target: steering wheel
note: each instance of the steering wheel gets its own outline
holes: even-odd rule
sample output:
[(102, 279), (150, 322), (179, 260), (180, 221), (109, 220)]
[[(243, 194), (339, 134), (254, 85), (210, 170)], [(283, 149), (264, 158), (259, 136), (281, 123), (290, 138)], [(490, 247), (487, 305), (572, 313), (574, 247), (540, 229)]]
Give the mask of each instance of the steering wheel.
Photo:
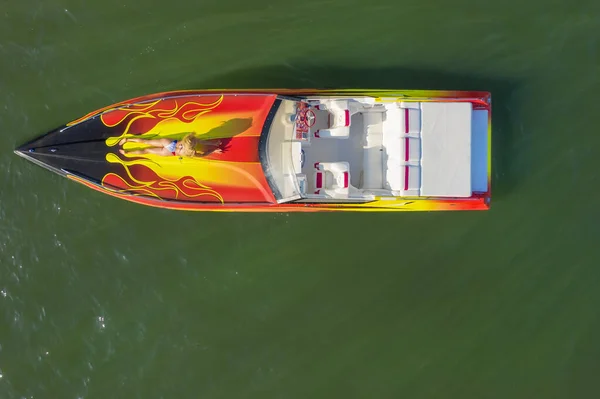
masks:
[(315, 123), (316, 121), (316, 117), (315, 112), (309, 109), (309, 110), (306, 111), (305, 116), (308, 127), (312, 127)]

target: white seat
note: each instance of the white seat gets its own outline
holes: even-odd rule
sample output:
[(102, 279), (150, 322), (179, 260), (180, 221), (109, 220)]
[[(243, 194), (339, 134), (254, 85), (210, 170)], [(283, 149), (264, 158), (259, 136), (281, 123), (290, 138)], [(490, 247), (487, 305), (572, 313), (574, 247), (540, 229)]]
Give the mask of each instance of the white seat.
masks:
[(422, 115), (421, 117), (421, 106), (419, 102), (400, 102), (400, 108), (402, 111), (403, 133), (410, 135), (420, 135), (422, 122), (421, 124)]
[(385, 188), (397, 193), (402, 196), (416, 196), (420, 195), (421, 179), (421, 167), (417, 164), (411, 164), (395, 160), (388, 160), (385, 181)]
[(419, 134), (421, 130), (421, 111), (418, 109), (413, 109), (403, 108), (404, 129), (404, 133), (411, 135)]
[(468, 197), (472, 195), (472, 119), (473, 105), (468, 102), (421, 103), (421, 110), (423, 114), (422, 143), (424, 156), (421, 161), (422, 173), (421, 195), (440, 197)]
[(349, 137), (351, 120), (351, 115), (358, 111), (350, 106), (347, 100), (324, 100), (315, 106), (316, 110), (315, 112), (319, 114), (317, 118), (317, 122), (313, 128), (314, 136), (318, 138), (332, 138), (345, 139)]
[(361, 189), (382, 189), (384, 186), (384, 160), (383, 137), (382, 125), (384, 114), (377, 112), (371, 113), (364, 113), (363, 117), (365, 132), (365, 138), (363, 156), (363, 172)]
[(383, 145), (387, 158), (385, 165), (384, 187), (403, 196), (420, 196), (421, 180), (421, 170), (420, 166), (422, 150), (421, 137), (421, 116), (420, 103), (403, 103), (399, 106), (395, 104), (386, 104), (386, 118), (383, 124)]
[(404, 185), (400, 191), (402, 196), (416, 196), (420, 195), (421, 179), (421, 170), (420, 166), (412, 165), (406, 165), (403, 167), (404, 173)]
[(323, 195), (334, 198), (348, 198), (350, 187), (349, 162), (317, 162), (314, 166), (316, 170), (315, 173), (315, 194)]
[(404, 158), (406, 162), (412, 163), (416, 163), (420, 162), (421, 158), (421, 139), (413, 137), (408, 137), (404, 139)]

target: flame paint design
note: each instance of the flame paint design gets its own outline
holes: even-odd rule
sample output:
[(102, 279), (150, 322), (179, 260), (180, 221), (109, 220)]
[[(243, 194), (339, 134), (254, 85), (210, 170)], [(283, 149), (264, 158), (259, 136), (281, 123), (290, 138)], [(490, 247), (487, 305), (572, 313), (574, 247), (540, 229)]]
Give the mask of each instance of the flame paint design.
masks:
[(197, 211), (242, 212), (275, 212), (280, 213), (299, 212), (389, 212), (424, 211), (466, 211), (485, 210), (489, 209), (489, 202), (483, 197), (455, 200), (419, 199), (413, 201), (401, 200), (396, 201), (380, 200), (365, 203), (345, 204), (329, 204), (325, 203), (317, 204), (294, 203), (278, 204), (229, 204), (225, 206), (220, 204), (193, 202), (166, 202), (162, 200), (145, 196), (132, 196), (112, 190), (107, 190), (86, 180), (73, 175), (67, 175), (68, 178), (90, 188), (124, 200), (140, 204), (159, 208), (176, 210)]
[[(199, 197), (213, 197), (204, 199), (202, 201), (212, 202), (217, 201), (223, 203), (223, 198), (218, 192), (200, 183), (194, 178), (189, 176), (185, 176), (178, 178), (170, 178), (161, 176), (154, 171), (152, 167), (158, 165), (150, 160), (139, 160), (127, 162), (122, 160), (114, 154), (107, 154), (107, 160), (112, 163), (117, 163), (123, 166), (127, 176), (121, 176), (114, 173), (110, 173), (104, 176), (102, 183), (105, 186), (117, 188), (115, 191), (123, 193), (131, 193), (135, 195), (144, 195), (159, 198), (172, 198), (178, 200), (183, 200), (196, 199)], [(125, 187), (125, 189), (117, 189), (119, 187)], [(158, 194), (162, 192), (162, 196)]]
[(122, 101), (118, 103), (107, 106), (91, 112), (81, 117), (66, 124), (66, 126), (72, 126), (82, 122), (88, 119), (108, 111), (131, 104), (140, 103), (146, 101), (160, 98), (168, 96), (187, 95), (195, 93), (198, 94), (202, 93), (197, 91), (191, 90), (184, 90), (182, 91), (178, 91), (157, 93), (138, 97), (128, 100)]
[[(270, 196), (260, 165), (256, 163), (246, 163), (241, 171), (237, 162), (205, 159), (179, 160), (175, 157), (157, 159), (151, 156), (125, 161), (114, 154), (123, 169), (128, 168), (131, 172), (132, 181), (126, 171), (105, 175), (102, 186), (73, 175), (67, 177), (91, 188), (118, 198), (150, 206), (171, 209), (205, 211), (281, 212), (349, 211), (378, 212), (400, 211), (485, 210), (490, 208), (491, 188), (491, 116), (488, 122), (488, 192), (466, 199), (435, 199), (425, 198), (412, 201), (399, 198), (395, 201), (376, 199), (372, 202), (347, 204), (265, 203), (264, 199)], [(129, 100), (103, 108), (67, 124), (71, 126), (97, 115), (103, 114), (101, 119), (109, 121), (118, 118), (116, 113), (132, 109), (129, 105), (144, 106), (152, 104), (165, 108), (161, 114), (149, 112), (149, 117), (136, 119), (129, 127), (129, 134), (144, 137), (176, 137), (184, 131), (204, 132), (226, 120), (236, 117), (254, 117), (255, 126), (238, 135), (243, 136), (258, 136), (272, 102), (264, 101), (263, 105), (242, 93), (250, 94), (265, 100), (264, 92), (292, 95), (363, 95), (375, 97), (378, 101), (391, 97), (401, 97), (415, 101), (471, 101), (475, 107), (491, 109), (491, 99), (488, 92), (462, 91), (364, 89), (321, 90), (317, 89), (274, 89), (268, 90), (216, 89), (199, 91), (180, 91), (154, 94)], [(227, 92), (236, 94), (237, 102), (231, 101), (233, 96), (226, 95), (220, 105), (206, 113), (200, 113), (192, 121), (174, 118), (166, 125), (163, 117), (173, 110), (172, 101), (190, 101), (206, 104), (213, 102)], [(118, 135), (123, 135), (122, 122), (111, 128)], [(178, 202), (164, 201), (163, 198), (187, 198), (190, 200)], [(198, 200), (193, 200), (195, 194), (201, 191), (197, 188), (205, 190)], [(211, 96), (211, 101), (197, 101)], [(253, 198), (260, 203), (251, 204)], [(231, 203), (222, 206), (222, 201)], [(206, 198), (211, 198), (213, 202), (207, 202)], [(203, 185), (195, 185), (202, 180)], [(166, 108), (167, 100), (171, 106)], [(192, 180), (185, 180), (188, 175)]]
[[(102, 180), (102, 185), (115, 192), (125, 193), (162, 199), (215, 203), (236, 202), (275, 202), (258, 158), (258, 143), (264, 122), (276, 96), (188, 96), (155, 100), (114, 109), (101, 115), (100, 119), (107, 128), (115, 130), (117, 134), (105, 140), (108, 147), (115, 147), (123, 137), (162, 138), (177, 140), (192, 132), (200, 139), (208, 140), (217, 138), (226, 140), (227, 146), (223, 154), (212, 154), (206, 157), (183, 158), (172, 156), (167, 157), (151, 154), (129, 156), (110, 152), (105, 157), (109, 163), (119, 165), (119, 171), (107, 173)], [(125, 143), (125, 148), (146, 146), (139, 143)]]
[(100, 117), (104, 125), (110, 128), (125, 124), (125, 128), (120, 136), (111, 138), (107, 140), (107, 146), (115, 146), (121, 139), (129, 134), (132, 127), (138, 131), (146, 130), (150, 131), (159, 124), (167, 125), (171, 122), (192, 123), (198, 118), (216, 108), (223, 102), (224, 96), (220, 95), (216, 100), (207, 102), (185, 101), (182, 103), (176, 99), (172, 101), (156, 100), (149, 103), (135, 104), (106, 113)]

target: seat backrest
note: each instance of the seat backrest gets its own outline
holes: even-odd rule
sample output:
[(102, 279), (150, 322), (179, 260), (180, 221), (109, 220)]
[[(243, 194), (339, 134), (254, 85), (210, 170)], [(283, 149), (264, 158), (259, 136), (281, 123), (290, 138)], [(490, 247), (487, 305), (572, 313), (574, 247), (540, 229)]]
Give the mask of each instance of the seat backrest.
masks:
[(420, 194), (421, 180), (421, 167), (417, 164), (407, 164), (404, 162), (399, 162), (396, 160), (388, 160), (388, 163), (385, 178), (385, 188), (398, 193), (403, 196), (417, 196)]
[(410, 135), (420, 135), (421, 129), (421, 108), (419, 102), (400, 102), (400, 108), (402, 112), (403, 126), (403, 133)]
[(422, 149), (421, 148), (421, 115), (420, 102), (402, 102), (399, 107), (398, 104), (386, 104), (386, 119), (383, 124), (383, 146), (386, 154), (384, 182), (384, 187), (402, 196), (416, 196), (420, 194), (421, 180), (421, 170), (420, 166)]
[(348, 197), (350, 184), (349, 165), (347, 162), (319, 162), (314, 164), (315, 170), (315, 194), (325, 195), (330, 197), (339, 198), (343, 198)]
[(351, 123), (351, 112), (348, 100), (337, 99), (335, 100), (324, 100), (320, 103), (315, 105), (315, 113), (319, 113), (316, 124), (312, 129), (314, 137), (321, 138), (348, 138), (350, 133), (349, 127)]
[(404, 184), (402, 188), (401, 192), (403, 196), (416, 196), (420, 195), (421, 179), (421, 170), (420, 166), (412, 165), (405, 165), (403, 169), (404, 169)]
[(410, 134), (420, 134), (421, 128), (421, 111), (416, 109), (404, 109), (404, 115), (405, 133)]
[(366, 189), (382, 189), (384, 186), (384, 162), (383, 139), (382, 123), (384, 114), (377, 112), (363, 114), (364, 127), (365, 131), (365, 139), (363, 155), (363, 172), (361, 188)]

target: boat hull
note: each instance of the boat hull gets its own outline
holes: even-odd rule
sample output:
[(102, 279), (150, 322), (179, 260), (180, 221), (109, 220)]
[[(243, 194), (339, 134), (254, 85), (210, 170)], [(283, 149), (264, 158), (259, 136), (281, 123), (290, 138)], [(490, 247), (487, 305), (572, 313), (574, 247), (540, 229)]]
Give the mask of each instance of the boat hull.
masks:
[[(479, 210), (490, 209), (491, 194), (491, 96), (488, 92), (363, 89), (331, 90), (308, 89), (230, 90), (214, 90), (165, 92), (135, 98), (105, 107), (90, 113), (21, 146), (15, 150), (17, 154), (40, 166), (99, 192), (127, 201), (149, 206), (175, 210), (237, 212), (316, 212), (322, 211), (361, 212)], [(154, 173), (169, 168), (153, 169), (148, 163), (129, 168), (122, 160), (115, 161), (118, 156), (113, 140), (126, 129), (138, 123), (152, 123), (152, 118), (163, 118), (167, 124), (174, 115), (165, 116), (170, 110), (161, 109), (163, 113), (145, 114), (141, 111), (132, 116), (130, 111), (134, 108), (158, 102), (162, 105), (166, 100), (189, 99), (195, 96), (208, 96), (211, 100), (223, 95), (236, 96), (257, 96), (254, 105), (250, 104), (246, 114), (250, 113), (261, 121), (253, 132), (246, 130), (242, 135), (249, 148), (260, 140), (262, 121), (269, 119), (270, 96), (288, 96), (306, 98), (315, 96), (348, 97), (371, 97), (380, 102), (391, 100), (430, 102), (471, 102), (475, 108), (488, 110), (487, 138), (487, 191), (477, 192), (467, 198), (403, 197), (390, 198), (378, 197), (366, 202), (346, 201), (324, 202), (305, 200), (297, 202), (277, 203), (269, 192), (268, 186), (257, 165), (258, 161), (249, 156), (243, 167), (239, 157), (232, 160), (240, 172), (225, 183), (217, 183), (214, 177), (210, 185), (202, 180), (203, 176), (195, 165), (188, 166), (186, 170), (191, 172), (184, 177), (175, 174), (181, 172), (164, 172), (159, 185), (149, 177), (145, 180), (138, 177), (126, 180), (136, 168), (146, 167)], [(116, 121), (109, 121), (105, 116), (121, 110), (128, 110), (127, 119), (119, 122), (129, 127), (111, 126)], [(197, 107), (188, 111), (196, 114), (209, 111)], [(241, 118), (245, 113), (238, 108), (222, 112), (237, 112)], [(181, 118), (186, 119), (185, 111), (181, 110)], [(210, 173), (220, 176), (217, 169)]]

